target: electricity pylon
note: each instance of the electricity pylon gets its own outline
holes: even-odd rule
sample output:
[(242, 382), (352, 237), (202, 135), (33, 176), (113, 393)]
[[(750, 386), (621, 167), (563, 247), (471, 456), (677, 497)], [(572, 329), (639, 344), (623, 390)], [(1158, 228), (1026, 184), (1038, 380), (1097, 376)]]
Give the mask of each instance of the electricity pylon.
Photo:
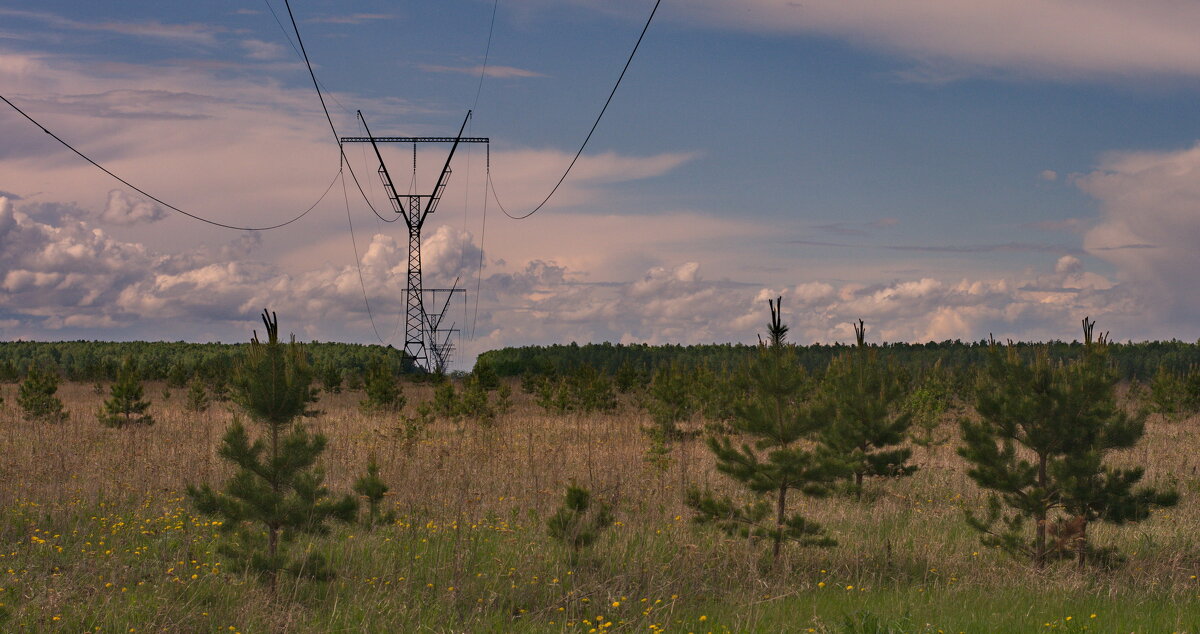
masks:
[[(357, 115), (363, 122), (367, 137), (340, 137), (342, 143), (370, 142), (379, 160), (378, 174), (395, 213), (402, 214), (409, 233), (407, 279), (405, 293), (405, 335), (404, 354), (413, 364), (431, 372), (443, 372), (453, 350), (451, 336), (458, 330), (453, 327), (443, 328), (442, 323), (451, 300), (455, 294), (465, 292), (456, 285), (448, 289), (425, 288), (422, 281), (421, 260), (421, 231), (427, 216), (435, 211), (451, 174), (451, 162), (459, 143), (490, 143), (488, 137), (463, 137), (462, 133), (471, 116), (469, 111), (456, 137), (373, 137), (360, 110)], [(377, 143), (414, 143), (414, 175), (416, 168), (416, 143), (452, 143), (444, 165), (430, 194), (399, 194), (394, 186)], [(446, 293), (446, 298), (437, 312), (426, 312), (424, 298), (428, 292), (432, 304), (436, 306), (439, 293)]]

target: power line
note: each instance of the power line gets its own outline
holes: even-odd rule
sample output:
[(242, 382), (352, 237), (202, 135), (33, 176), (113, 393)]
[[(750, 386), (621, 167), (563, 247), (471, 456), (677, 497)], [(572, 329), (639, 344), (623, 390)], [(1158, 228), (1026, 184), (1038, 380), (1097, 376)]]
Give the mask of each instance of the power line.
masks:
[[(286, 29), (274, 8), (271, 4), (269, 0), (263, 0), (290, 46), (299, 58), (304, 59), (300, 50), (293, 41), (290, 34)], [(339, 101), (333, 94), (329, 94), (330, 99), (336, 103), (341, 109), (349, 114), (353, 114), (351, 110)], [(326, 93), (332, 93), (326, 86)]]
[(369, 199), (354, 171), (353, 168), (345, 154), (344, 148), (339, 141), (339, 149), (346, 166), (349, 170), (353, 180), (363, 199), (374, 214), (381, 220), (388, 223), (396, 222), (400, 217), (398, 215), (389, 220), (378, 212)]
[(326, 103), (323, 92), (317, 79), (297, 25), (289, 0), (284, 0), (285, 5), (300, 49), (300, 53), (303, 59), (322, 107), (324, 114), (335, 140), (338, 144), (342, 164), (349, 170), (354, 181), (364, 200), (375, 215), (385, 222), (393, 222), (397, 219), (388, 220), (377, 211), (365, 193), (341, 144), (340, 139)]
[(494, 186), (489, 176), (489, 187), (501, 211), (510, 218), (516, 220), (522, 220), (531, 216), (543, 208), (560, 187), (581, 155), (600, 122), (612, 100), (636, 53), (660, 5), (662, 0), (656, 0), (655, 4), (612, 90), (589, 132), (572, 160), (554, 187), (541, 203), (534, 209), (524, 214), (514, 215), (506, 210), (496, 194)]
[(485, 188), (483, 200), (483, 209), (480, 242), (480, 251), (475, 298), (474, 312), (472, 320), (470, 337), (473, 342), (475, 337), (479, 308), (482, 273), (485, 257), (483, 247), (486, 234), (486, 225), (488, 205), (487, 192), (487, 183), (490, 182), (490, 143), (487, 149), (487, 155)]
[[(479, 245), (480, 255), (477, 273), (477, 279), (474, 310), (469, 337), (474, 340), (477, 323), (484, 256), (488, 199), (488, 189), (490, 181), (490, 143), (487, 147), (487, 175), (484, 182), (482, 219)], [(493, 9), (490, 21), (487, 43), (472, 111), (477, 108), (486, 74), (492, 45), (499, 0), (494, 0)], [(468, 162), (471, 156), (468, 152)], [(465, 330), (465, 317), (464, 313), (464, 330)], [(464, 312), (466, 308), (464, 300)]]
[(311, 206), (303, 212), (287, 221), (273, 225), (260, 227), (236, 226), (208, 219), (181, 209), (151, 194), (118, 175), (88, 156), (48, 129), (4, 96), (0, 94), (0, 99), (29, 121), (67, 149), (119, 182), (149, 199), (166, 208), (201, 222), (227, 229), (242, 231), (266, 231), (280, 228), (298, 221), (314, 209), (326, 196), (336, 181), (336, 176), (318, 200)]
[(336, 143), (338, 142), (339, 136), (330, 114), (323, 94), (321, 90), (308, 56), (293, 13), (290, 4), (289, 0), (284, 0), (296, 37), (303, 58), (317, 94), (327, 121)]
[[(338, 146), (340, 159), (339, 166), (348, 168), (357, 188), (365, 201), (378, 218), (394, 223), (395, 219), (388, 221), (375, 210), (362, 187), (345, 152), (344, 146), (341, 141), (325, 101), (319, 82), (316, 77), (310, 60), (308, 56), (293, 13), (288, 0), (284, 1), (300, 50), (331, 131)], [(347, 216), (355, 259), (356, 268), (363, 294), (364, 303), (374, 333), (381, 344), (387, 345), (379, 333), (368, 298), (351, 217), (345, 183), (343, 175), (342, 180)]]
[(494, 0), (493, 12), (491, 17), (487, 42), (484, 59), (482, 65), (476, 94), (472, 111), (476, 110), (479, 100), (488, 64), (492, 42), (499, 0)]
[[(377, 339), (383, 345), (388, 345), (381, 336), (376, 325), (375, 321), (368, 297), (362, 270), (361, 260), (357, 247), (356, 241), (345, 181), (344, 176), (341, 180), (350, 235), (355, 258), (356, 267), (365, 305), (372, 328)], [(342, 165), (347, 164), (343, 157)]]

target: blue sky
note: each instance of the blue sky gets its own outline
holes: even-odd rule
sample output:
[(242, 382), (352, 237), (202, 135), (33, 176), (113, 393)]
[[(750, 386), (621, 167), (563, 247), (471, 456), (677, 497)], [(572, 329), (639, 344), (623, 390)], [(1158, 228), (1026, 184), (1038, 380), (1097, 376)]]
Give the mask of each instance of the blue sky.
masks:
[[(551, 204), (526, 222), (508, 221), (486, 197), (483, 148), (460, 152), (443, 204), (425, 228), (426, 273), (431, 285), (466, 279), (470, 299), (450, 317), (473, 334), (462, 342), (464, 364), (478, 351), (504, 345), (574, 341), (751, 342), (764, 321), (764, 298), (781, 295), (799, 342), (848, 340), (852, 321), (865, 318), (875, 340), (1073, 338), (1085, 313), (1119, 339), (1200, 338), (1196, 238), (1200, 238), (1200, 110), (1194, 105), (1200, 89), (1200, 9), (1170, 1), (913, 0), (909, 2), (744, 0), (665, 0), (620, 90), (579, 165)], [(0, 112), (0, 338), (243, 340), (265, 304), (303, 339), (390, 342), (403, 289), (403, 226), (377, 221), (351, 188), (352, 243), (340, 180), (309, 217), (282, 230), (252, 235), (210, 228), (158, 207), (75, 158), (11, 110)], [(337, 174), (337, 152), (304, 68), (268, 7), (287, 19), (282, 0), (191, 3), (0, 2), (0, 93), (132, 182), (191, 212), (231, 223), (271, 224), (313, 204)], [(649, 0), (294, 1), (293, 8), (341, 134), (360, 133), (352, 111), (362, 109), (375, 134), (452, 134), (480, 93), (470, 133), (492, 138), (492, 178), (504, 206), (520, 212), (537, 203), (557, 179), (604, 101), (653, 3)], [(348, 151), (373, 200), (385, 206), (365, 147)], [(398, 181), (408, 182), (411, 148), (389, 148), (385, 156)], [(421, 152), (417, 182), (427, 188), (441, 159), (432, 147)], [(498, 6), (487, 77), (478, 84), (493, 7)], [(364, 287), (376, 324), (364, 309)]]

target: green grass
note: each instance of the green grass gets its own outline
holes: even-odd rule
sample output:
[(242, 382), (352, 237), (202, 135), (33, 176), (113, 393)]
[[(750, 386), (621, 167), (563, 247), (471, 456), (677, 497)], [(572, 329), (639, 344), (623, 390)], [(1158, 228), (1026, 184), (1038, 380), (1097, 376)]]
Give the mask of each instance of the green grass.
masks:
[[(714, 470), (702, 444), (673, 452), (669, 469), (661, 474), (643, 461), (645, 415), (628, 407), (612, 416), (560, 419), (543, 413), (518, 394), (518, 409), (489, 430), (440, 423), (412, 448), (396, 445), (390, 419), (359, 413), (356, 394), (328, 397), (319, 405), (327, 413), (312, 424), (331, 437), (325, 463), (332, 490), (344, 492), (364, 469), (368, 451), (376, 451), (392, 491), (385, 503), (402, 519), (369, 532), (360, 526), (337, 526), (332, 534), (291, 545), (321, 552), (339, 574), (333, 581), (285, 580), (274, 597), (260, 581), (228, 566), (216, 552), (222, 536), (209, 518), (198, 517), (181, 493), (186, 482), (220, 482), (228, 470), (214, 457), (215, 441), (229, 421), (228, 411), (196, 416), (182, 411), (182, 396), (156, 406), (154, 428), (106, 430), (92, 416), (100, 398), (86, 386), (66, 385), (63, 390), (73, 417), (59, 426), (31, 425), (0, 409), (0, 632), (69, 632), (509, 632), (806, 632), (1200, 632), (1200, 555), (1193, 538), (1199, 522), (1196, 421), (1151, 424), (1145, 444), (1121, 458), (1148, 466), (1150, 479), (1178, 479), (1184, 502), (1136, 526), (1094, 528), (1097, 542), (1118, 547), (1129, 559), (1115, 569), (1079, 569), (1064, 561), (1041, 571), (982, 546), (962, 520), (962, 510), (982, 503), (951, 446), (916, 454), (922, 469), (912, 478), (871, 482), (862, 502), (843, 496), (795, 503), (840, 542), (828, 549), (786, 548), (782, 562), (770, 566), (764, 546), (733, 539), (692, 524), (680, 493), (688, 483), (738, 492)], [(576, 562), (546, 532), (545, 521), (561, 503), (564, 485), (574, 479), (613, 506), (617, 522)], [(410, 405), (429, 397), (418, 388), (409, 388)]]
[(896, 545), (890, 559), (848, 563), (837, 549), (794, 552), (780, 569), (766, 571), (753, 545), (724, 541), (687, 522), (672, 520), (651, 534), (617, 525), (574, 567), (565, 552), (545, 535), (541, 519), (514, 511), (509, 517), (439, 524), (404, 521), (366, 533), (348, 526), (312, 544), (341, 572), (333, 581), (289, 580), (272, 598), (254, 578), (223, 568), (214, 548), (221, 535), (206, 519), (192, 515), (179, 497), (117, 507), (84, 505), (52, 512), (30, 503), (11, 508), (3, 516), (3, 538), (10, 548), (0, 559), (5, 631), (199, 632), (364, 631), (426, 630), (431, 631), (604, 631), (1024, 632), (1029, 631), (1200, 632), (1200, 582), (1183, 575), (1173, 587), (1132, 587), (1113, 593), (1111, 579), (1060, 565), (1036, 576), (1017, 574), (1023, 584), (1006, 584), (993, 568), (1019, 569), (1022, 565), (984, 552), (946, 570), (927, 567)]

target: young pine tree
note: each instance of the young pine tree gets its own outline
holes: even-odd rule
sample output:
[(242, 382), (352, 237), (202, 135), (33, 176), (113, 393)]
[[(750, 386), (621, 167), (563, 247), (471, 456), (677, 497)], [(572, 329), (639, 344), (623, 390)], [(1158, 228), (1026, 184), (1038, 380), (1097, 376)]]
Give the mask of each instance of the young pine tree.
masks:
[(865, 325), (860, 319), (855, 328), (857, 343), (855, 349), (832, 361), (825, 375), (821, 391), (821, 409), (829, 421), (821, 433), (821, 441), (833, 453), (849, 460), (855, 493), (861, 495), (864, 478), (872, 476), (905, 476), (913, 473), (917, 467), (906, 464), (912, 453), (912, 449), (896, 447), (905, 441), (913, 415), (901, 408), (907, 390), (895, 368), (879, 360), (875, 350), (865, 344)]
[(824, 535), (821, 528), (798, 513), (788, 513), (788, 497), (791, 490), (810, 496), (824, 496), (830, 492), (832, 483), (846, 473), (844, 462), (830, 455), (827, 449), (811, 444), (824, 422), (804, 401), (807, 379), (790, 346), (784, 344), (787, 326), (782, 323), (779, 304), (771, 301), (771, 321), (769, 325), (769, 344), (761, 345), (756, 362), (749, 369), (752, 393), (749, 401), (738, 408), (731, 427), (747, 441), (736, 447), (728, 437), (716, 436), (709, 439), (709, 447), (716, 457), (717, 469), (740, 483), (759, 498), (748, 505), (737, 505), (729, 498), (716, 498), (710, 493), (693, 490), (688, 493), (688, 504), (697, 511), (696, 522), (714, 524), (728, 533), (770, 539), (773, 544), (773, 560), (778, 561), (785, 540), (811, 545), (833, 545), (833, 540)]
[(484, 427), (491, 427), (497, 422), (497, 409), (489, 400), (489, 391), (485, 382), (477, 375), (473, 374), (464, 381), (463, 389), (458, 398), (458, 410), (461, 416), (473, 420)]
[(1165, 420), (1173, 420), (1186, 414), (1186, 391), (1184, 381), (1164, 365), (1160, 365), (1150, 384), (1149, 404), (1151, 412), (1162, 415)]
[(952, 395), (947, 373), (936, 364), (922, 379), (920, 384), (907, 395), (902, 406), (904, 410), (912, 416), (912, 422), (909, 437), (914, 444), (930, 450), (947, 442), (951, 436), (940, 431), (943, 419), (952, 406)]
[(395, 513), (390, 511), (383, 513), (380, 509), (383, 500), (389, 488), (379, 475), (379, 466), (373, 452), (369, 457), (367, 468), (367, 473), (356, 480), (352, 489), (367, 501), (367, 517), (366, 526), (369, 531), (377, 524), (389, 524), (395, 521)]
[[(1102, 553), (1089, 544), (1088, 525), (1099, 520), (1118, 524), (1146, 519), (1153, 507), (1174, 506), (1179, 496), (1173, 491), (1137, 486), (1145, 473), (1141, 467), (1119, 468), (1103, 464), (1111, 451), (1133, 447), (1144, 433), (1144, 416), (1129, 416), (1115, 401), (1116, 374), (1106, 355), (1106, 336), (1092, 341), (1093, 323), (1084, 318), (1085, 352), (1082, 359), (1068, 364), (1052, 362), (1044, 349), (1030, 362), (1019, 357), (1011, 345), (1005, 352), (993, 342), (991, 357), (974, 396), (979, 419), (960, 422), (964, 445), (958, 451), (971, 465), (967, 474), (980, 486), (991, 491), (986, 517), (967, 514), (967, 522), (982, 534), (982, 542), (1030, 559), (1036, 567), (1043, 567), (1053, 556), (1073, 554), (1081, 565), (1091, 553)], [(1034, 522), (1034, 537), (1030, 541), (1024, 528), (1027, 521)]]
[(194, 376), (189, 383), (189, 387), (185, 406), (188, 411), (200, 413), (205, 412), (209, 408), (210, 402), (204, 381), (199, 376)]
[(675, 364), (664, 364), (657, 369), (647, 391), (646, 407), (654, 423), (654, 427), (647, 431), (651, 438), (666, 444), (683, 438), (684, 432), (679, 428), (679, 423), (690, 421), (700, 408), (694, 387), (695, 373)]
[(61, 422), (66, 419), (68, 414), (63, 408), (63, 402), (55, 396), (59, 383), (59, 378), (57, 374), (51, 371), (41, 369), (36, 364), (30, 366), (26, 378), (19, 386), (17, 400), (25, 419), (29, 421)]
[(290, 558), (286, 545), (300, 534), (326, 534), (328, 520), (354, 521), (358, 503), (349, 495), (331, 501), (323, 484), (323, 472), (314, 465), (327, 444), (325, 436), (310, 433), (297, 419), (303, 415), (311, 398), (309, 385), (313, 379), (301, 346), (293, 338), (288, 345), (279, 341), (277, 317), (265, 310), (262, 317), (268, 338), (265, 344), (255, 334), (245, 359), (234, 375), (234, 399), (264, 432), (252, 440), (246, 427), (236, 417), (223, 439), (218, 455), (234, 465), (236, 471), (220, 492), (205, 484), (200, 487), (188, 486), (189, 495), (200, 512), (223, 518), (222, 530), (237, 534), (237, 539), (221, 547), (223, 553), (266, 577), (273, 593), (280, 572), (321, 577), (329, 574), (320, 555), (302, 554)]
[(577, 563), (582, 550), (594, 543), (604, 529), (613, 524), (613, 517), (607, 504), (601, 504), (597, 507), (593, 507), (590, 493), (587, 489), (570, 484), (567, 488), (563, 504), (547, 522), (547, 533), (553, 538), (561, 542), (570, 548), (570, 557), (572, 564)]
[(323, 389), (326, 393), (337, 394), (342, 391), (343, 376), (341, 370), (333, 363), (327, 363), (318, 368), (317, 373)]
[(365, 398), (359, 405), (364, 412), (394, 412), (402, 410), (406, 403), (406, 399), (400, 387), (395, 374), (392, 369), (384, 359), (378, 359), (368, 367), (364, 384)]
[(147, 411), (152, 403), (143, 399), (144, 390), (132, 357), (127, 357), (117, 373), (117, 379), (110, 388), (110, 398), (104, 402), (97, 413), (97, 418), (104, 426), (120, 428), (129, 425), (139, 425), (148, 426), (154, 423), (153, 417)]

